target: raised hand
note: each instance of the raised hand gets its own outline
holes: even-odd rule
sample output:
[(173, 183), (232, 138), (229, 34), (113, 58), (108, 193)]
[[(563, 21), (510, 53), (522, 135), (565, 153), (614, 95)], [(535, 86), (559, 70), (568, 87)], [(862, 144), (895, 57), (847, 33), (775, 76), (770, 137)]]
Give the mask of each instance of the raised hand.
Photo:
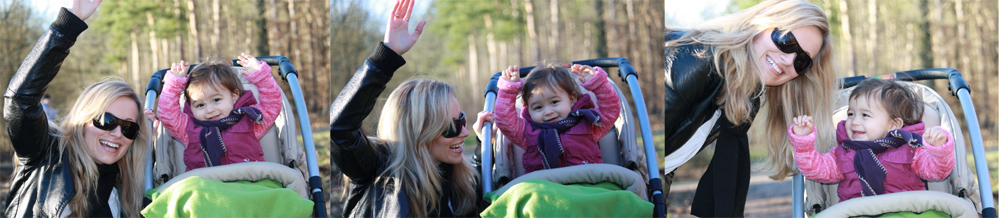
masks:
[(154, 114), (153, 110), (149, 109), (144, 109), (144, 114), (147, 118), (149, 120), (152, 122), (153, 130), (155, 132), (156, 132), (159, 125), (159, 121), (157, 116)]
[(925, 141), (930, 144), (934, 146), (940, 146), (947, 142), (947, 134), (943, 131), (937, 128), (929, 128), (925, 133), (923, 136)]
[[(478, 117), (477, 120), (473, 126), (476, 134), (480, 141), (483, 141), (484, 139), (482, 131), (483, 126), (485, 122), (495, 123), (494, 114), (493, 112), (489, 111), (482, 111), (478, 113)], [(494, 130), (490, 133), (496, 134), (496, 125), (492, 125)]]
[(411, 14), (414, 3), (414, 0), (397, 0), (396, 4), (391, 14), (387, 24), (383, 42), (391, 49), (401, 56), (408, 51), (415, 43), (421, 34), (426, 23), (425, 21), (421, 21), (417, 26), (413, 34), (409, 33), (408, 27)]
[(71, 8), (67, 8), (69, 11), (82, 20), (88, 19), (97, 9), (102, 0), (75, 0)]
[(254, 56), (248, 55), (244, 53), (240, 53), (242, 54), (238, 57), (237, 63), (247, 69), (249, 71), (241, 71), (240, 73), (244, 75), (245, 76), (249, 76), (250, 73), (258, 71), (261, 67), (261, 62), (257, 60)]
[(510, 66), (502, 72), (501, 78), (509, 82), (519, 82), (520, 80), (519, 66), (517, 65), (513, 65), (511, 66)]
[(585, 83), (595, 76), (597, 72), (595, 68), (591, 67), (592, 66), (585, 65), (573, 64), (571, 68), (572, 73), (577, 74), (578, 78), (581, 82), (581, 83)]
[(187, 71), (189, 67), (188, 63), (182, 60), (180, 62), (176, 62), (172, 64), (171, 69), (167, 72), (174, 74), (178, 77), (186, 77), (187, 75)]
[(806, 115), (803, 115), (793, 118), (793, 133), (800, 136), (804, 136), (812, 133), (814, 128), (813, 120), (811, 116)]

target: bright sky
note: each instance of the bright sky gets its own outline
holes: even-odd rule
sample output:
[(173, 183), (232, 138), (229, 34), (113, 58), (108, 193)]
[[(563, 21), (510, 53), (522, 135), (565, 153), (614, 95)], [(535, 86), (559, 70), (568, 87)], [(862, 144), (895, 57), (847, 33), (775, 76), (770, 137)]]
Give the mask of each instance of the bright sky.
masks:
[[(686, 27), (690, 25), (699, 23), (704, 20), (723, 14), (730, 0), (665, 0), (665, 12), (666, 26), (671, 27)], [(706, 15), (711, 16), (712, 17), (702, 17)]]
[(47, 21), (43, 23), (47, 24), (46, 25), (56, 18), (61, 7), (72, 7), (72, 0), (28, 0), (23, 2), (27, 2), (36, 12), (42, 14), (39, 16)]

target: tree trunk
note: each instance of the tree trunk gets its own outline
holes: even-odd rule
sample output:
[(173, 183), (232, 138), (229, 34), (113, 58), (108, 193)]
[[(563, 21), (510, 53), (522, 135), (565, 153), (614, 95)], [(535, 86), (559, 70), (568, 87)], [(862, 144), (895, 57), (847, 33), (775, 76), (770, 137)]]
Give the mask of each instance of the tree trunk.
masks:
[(848, 51), (846, 60), (848, 65), (846, 69), (847, 69), (847, 76), (856, 76), (856, 53), (854, 47), (854, 43), (852, 39), (853, 34), (850, 27), (850, 16), (849, 7), (846, 0), (840, 2), (841, 14), (841, 19), (843, 20), (841, 23), (841, 28), (844, 44)]
[(159, 56), (160, 50), (156, 39), (155, 22), (151, 13), (150, 12), (146, 12), (147, 23), (150, 28), (149, 34), (149, 38), (151, 53), (152, 65), (154, 69), (160, 64)]
[(559, 20), (559, 7), (556, 0), (550, 0), (549, 9), (550, 7), (550, 33), (548, 46), (550, 55), (548, 59), (553, 60), (559, 60), (560, 55), (557, 48), (557, 44), (559, 41), (560, 30), (559, 29), (560, 25)]
[(531, 46), (533, 54), (533, 62), (541, 62), (540, 43), (537, 32), (536, 28), (536, 24), (533, 9), (533, 0), (525, 0), (525, 13), (527, 24), (528, 37), (532, 44)]
[(133, 82), (133, 88), (138, 89), (140, 86), (140, 80), (139, 76), (140, 66), (139, 52), (138, 43), (138, 35), (137, 31), (132, 31), (130, 35), (131, 37), (131, 51), (132, 61), (131, 78)]
[(469, 68), (468, 66), (469, 71), (468, 73), (469, 77), (469, 81), (471, 85), (470, 88), (473, 90), (481, 90), (478, 86), (479, 83), (478, 76), (479, 67), (478, 62), (477, 51), (477, 47), (475, 43), (475, 36), (471, 33), (467, 35), (468, 41), (469, 50), (468, 58)]
[(221, 55), (219, 53), (220, 49), (219, 42), (219, 38), (221, 34), (221, 28), (220, 7), (219, 0), (212, 0), (212, 25), (213, 34), (209, 37), (212, 44), (214, 54), (211, 55), (217, 57)]
[(498, 51), (495, 38), (495, 35), (493, 31), (493, 22), (490, 15), (486, 14), (488, 15), (484, 15), (485, 29), (487, 33), (487, 48), (489, 57), (489, 61), (488, 70), (492, 71), (493, 70), (500, 69), (498, 61)]
[(195, 60), (200, 60), (203, 56), (201, 48), (200, 38), (198, 30), (197, 19), (197, 15), (195, 7), (195, 3), (194, 0), (187, 0), (188, 17), (189, 23), (188, 21), (189, 30), (194, 42)]
[(877, 53), (878, 41), (878, 34), (877, 11), (876, 0), (868, 0), (868, 9), (869, 13), (868, 20), (869, 36), (868, 45), (870, 58), (869, 59), (870, 68), (871, 72), (879, 72), (878, 69)]
[(258, 28), (258, 32), (255, 36), (256, 46), (256, 51), (257, 55), (270, 55), (268, 37), (267, 18), (266, 14), (267, 9), (265, 7), (264, 0), (255, 0), (256, 7), (258, 16), (255, 20), (256, 25), (254, 27)]
[(595, 49), (596, 57), (608, 57), (607, 43), (606, 34), (607, 27), (605, 22), (608, 18), (606, 17), (604, 12), (607, 8), (604, 8), (603, 0), (595, 0), (593, 2), (595, 10), (597, 14), (595, 16), (597, 17), (596, 21), (594, 25), (596, 36), (593, 48)]

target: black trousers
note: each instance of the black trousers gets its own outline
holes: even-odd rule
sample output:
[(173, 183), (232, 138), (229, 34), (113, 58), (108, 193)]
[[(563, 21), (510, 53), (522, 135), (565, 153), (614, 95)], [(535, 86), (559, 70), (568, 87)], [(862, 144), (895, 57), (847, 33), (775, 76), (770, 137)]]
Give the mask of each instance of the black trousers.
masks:
[(692, 203), (691, 214), (700, 217), (742, 217), (748, 190), (750, 174), (749, 146), (747, 132), (751, 124), (747, 123), (737, 127), (727, 120), (723, 118), (718, 120), (720, 128), (713, 157), (708, 168), (700, 180)]

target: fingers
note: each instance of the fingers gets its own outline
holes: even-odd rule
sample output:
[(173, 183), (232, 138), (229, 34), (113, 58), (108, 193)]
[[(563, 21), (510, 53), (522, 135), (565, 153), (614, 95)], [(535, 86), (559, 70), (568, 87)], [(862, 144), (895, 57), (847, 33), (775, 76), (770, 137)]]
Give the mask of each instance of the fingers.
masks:
[(414, 0), (406, 0), (407, 5), (406, 8), (403, 19), (407, 21), (409, 21), (410, 17), (411, 17), (412, 11), (414, 4)]
[(391, 16), (390, 20), (393, 20), (397, 18), (400, 18), (400, 14), (399, 14), (401, 6), (404, 5), (401, 3), (405, 0), (397, 0), (395, 5), (391, 13), (392, 18)]
[(415, 38), (419, 38), (423, 30), (424, 26), (426, 23), (426, 21), (423, 21), (419, 22), (415, 30), (414, 35)]

